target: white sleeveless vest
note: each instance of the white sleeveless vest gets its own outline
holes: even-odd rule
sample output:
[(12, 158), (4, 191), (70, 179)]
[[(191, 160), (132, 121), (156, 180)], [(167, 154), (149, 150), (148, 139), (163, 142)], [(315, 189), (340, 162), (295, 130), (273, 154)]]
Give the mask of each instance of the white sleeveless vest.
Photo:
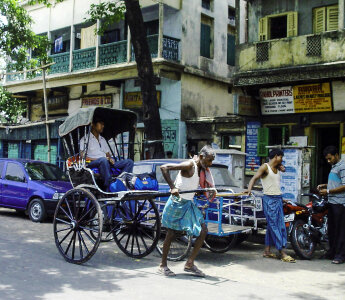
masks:
[(279, 169), (276, 175), (271, 168), (267, 162), (266, 164), (268, 168), (268, 175), (265, 176), (267, 177), (261, 178), (261, 182), (263, 187), (263, 193), (266, 195), (281, 195), (282, 193), (280, 187), (280, 173)]
[[(181, 171), (180, 170), (178, 174), (175, 181), (175, 187), (180, 191), (190, 190), (194, 190), (198, 188), (199, 187), (199, 183), (198, 168), (196, 162), (192, 159), (194, 166), (194, 172), (192, 177), (188, 178), (181, 175)], [(180, 197), (187, 200), (193, 200), (195, 193), (187, 193), (183, 194), (180, 194)]]

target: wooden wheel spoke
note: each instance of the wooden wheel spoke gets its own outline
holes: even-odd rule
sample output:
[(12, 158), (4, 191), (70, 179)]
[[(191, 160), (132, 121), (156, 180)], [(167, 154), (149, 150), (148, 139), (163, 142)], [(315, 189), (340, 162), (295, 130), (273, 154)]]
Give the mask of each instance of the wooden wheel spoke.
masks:
[(66, 216), (72, 221), (73, 220), (72, 216), (68, 214), (62, 206), (58, 207), (63, 211)]
[(128, 245), (132, 232), (133, 231), (129, 231), (128, 237), (124, 248), (127, 250)]
[(97, 232), (98, 234), (99, 230), (87, 227), (81, 226), (78, 227), (84, 229), (82, 230), (87, 230), (95, 232)]
[(132, 238), (131, 249), (131, 253), (133, 256), (133, 249), (134, 247), (135, 235), (133, 231)]
[(54, 231), (57, 233), (64, 231), (69, 230), (71, 229), (71, 225), (70, 227), (58, 230)]
[(65, 254), (66, 256), (68, 252), (73, 240), (75, 239), (75, 232), (74, 232), (68, 245), (66, 251), (65, 249)]
[(73, 230), (74, 229), (70, 229), (70, 230), (60, 242), (59, 240), (59, 245), (61, 245), (70, 234)]
[(83, 237), (82, 236), (81, 232), (78, 231), (78, 234), (82, 242), (82, 243), (86, 249), (87, 253), (88, 255), (90, 251), (89, 251), (87, 246), (85, 242)]
[(72, 212), (69, 204), (67, 198), (66, 198), (64, 202), (66, 202), (67, 207), (71, 217), (72, 219)]
[(138, 247), (138, 251), (140, 255), (141, 253), (141, 251), (139, 243), (138, 237), (139, 236), (135, 235), (136, 242)]
[(81, 222), (87, 215), (87, 214), (96, 209), (96, 206), (92, 206), (78, 221)]
[(144, 200), (144, 204), (143, 202), (139, 207), (138, 212), (137, 210), (135, 217), (134, 215), (134, 219), (137, 219), (140, 213), (144, 207), (146, 202), (148, 201), (146, 200)]
[(89, 240), (94, 244), (97, 243), (91, 238), (93, 237), (89, 237), (91, 236), (83, 229), (82, 228), (82, 232), (84, 232), (84, 233)]
[(59, 218), (56, 218), (56, 220), (62, 223), (69, 225), (71, 225), (71, 223), (66, 221)]
[(72, 259), (74, 259), (75, 254), (75, 250), (76, 236), (76, 231), (73, 236), (75, 238), (73, 238), (72, 253)]
[(143, 215), (138, 218), (138, 221), (142, 220), (153, 208), (152, 205), (149, 210), (146, 211)]
[(154, 240), (154, 238), (152, 237), (140, 227), (138, 227), (138, 230), (142, 232), (145, 236), (152, 240)]
[(80, 258), (83, 259), (84, 255), (83, 257), (83, 252), (81, 238), (80, 237), (80, 233), (78, 230), (78, 238), (79, 244)]
[(143, 237), (141, 232), (140, 231), (139, 229), (138, 232), (143, 243), (146, 250), (147, 252), (148, 248), (147, 245)]
[(127, 228), (125, 228), (125, 232), (121, 237), (119, 240), (118, 238), (118, 242), (122, 242), (120, 241), (126, 236), (127, 232)]

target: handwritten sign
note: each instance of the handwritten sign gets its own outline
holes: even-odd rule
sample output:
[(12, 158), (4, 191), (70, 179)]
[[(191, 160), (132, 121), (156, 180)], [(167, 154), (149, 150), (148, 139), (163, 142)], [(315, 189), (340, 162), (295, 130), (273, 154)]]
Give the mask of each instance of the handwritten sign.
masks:
[(279, 87), (263, 89), (260, 89), (259, 93), (261, 101), (261, 110), (263, 115), (279, 114), (290, 113), (294, 113), (293, 90), (291, 86), (287, 86), (285, 87)]

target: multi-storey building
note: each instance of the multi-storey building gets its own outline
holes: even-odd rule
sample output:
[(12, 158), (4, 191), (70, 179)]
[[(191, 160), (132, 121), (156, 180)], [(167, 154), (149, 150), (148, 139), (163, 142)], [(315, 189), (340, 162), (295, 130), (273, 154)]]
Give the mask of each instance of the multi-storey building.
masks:
[[(246, 96), (257, 101), (253, 104), (262, 110), (260, 115), (252, 120), (260, 122), (262, 128), (267, 128), (261, 131), (263, 137), (259, 142), (259, 146), (283, 144), (287, 142), (289, 136), (303, 136), (308, 138), (308, 145), (315, 147), (313, 151), (311, 173), (313, 187), (318, 183), (327, 182), (329, 167), (323, 157), (322, 150), (328, 145), (335, 145), (340, 147), (344, 153), (343, 139), (344, 135), (345, 85), (344, 81), (345, 77), (344, 65), (345, 59), (344, 0), (267, 1), (259, 0), (248, 1), (246, 14), (248, 31), (244, 42), (237, 45), (236, 51), (237, 73), (235, 77), (235, 86), (242, 89)], [(265, 147), (258, 147), (262, 149), (266, 152)]]
[[(235, 40), (244, 40), (244, 31), (236, 29), (243, 16), (235, 14), (235, 4), (244, 6), (245, 2), (241, 0), (190, 0), (186, 1), (176, 0), (140, 0), (153, 62), (154, 72), (157, 77), (157, 97), (159, 102), (165, 149), (173, 151), (173, 157), (185, 157), (188, 148), (196, 150), (206, 142), (215, 142), (227, 147), (231, 144), (242, 145), (242, 137), (244, 133), (244, 123), (242, 118), (234, 116), (234, 95), (232, 87), (232, 78), (235, 62)], [(95, 29), (99, 27), (102, 19), (95, 24), (84, 22), (91, 4), (101, 2), (97, 0), (66, 0), (61, 3), (55, 3), (49, 8), (42, 5), (29, 6), (24, 0), (23, 4), (34, 20), (33, 29), (35, 33), (48, 36), (51, 42), (50, 56), (55, 63), (48, 72), (47, 79), (49, 118), (55, 118), (72, 113), (81, 107), (96, 105), (130, 109), (138, 112), (139, 120), (136, 140), (140, 143), (144, 139), (141, 112), (142, 102), (133, 51), (131, 45), (131, 36), (125, 19), (110, 26), (102, 36), (95, 35)], [(33, 122), (44, 118), (42, 78), (40, 72), (32, 73), (28, 72), (20, 75), (8, 75), (4, 83), (8, 90), (17, 96), (24, 97), (28, 105), (28, 118)], [(11, 147), (16, 149), (16, 142), (10, 141)], [(36, 146), (31, 142), (32, 154)], [(56, 139), (52, 147), (57, 147)]]

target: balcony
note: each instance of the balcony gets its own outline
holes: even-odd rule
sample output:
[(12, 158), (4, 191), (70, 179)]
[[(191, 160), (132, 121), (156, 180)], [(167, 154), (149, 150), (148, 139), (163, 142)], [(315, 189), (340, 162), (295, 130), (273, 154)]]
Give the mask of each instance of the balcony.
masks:
[[(99, 45), (99, 50), (98, 61), (96, 64), (96, 47), (76, 50), (72, 50), (72, 60), (70, 58), (70, 52), (51, 55), (50, 57), (55, 64), (51, 66), (47, 75), (69, 73), (70, 71), (70, 63), (72, 62), (72, 72), (96, 68), (96, 66), (103, 67), (114, 65), (127, 62), (127, 40), (121, 41), (107, 44)], [(179, 62), (180, 40), (167, 36), (163, 36), (163, 43), (162, 56), (164, 59)], [(23, 73), (11, 75), (7, 75), (6, 80), (8, 82), (18, 81), (35, 78), (41, 76), (41, 72), (35, 72), (35, 74), (23, 74)], [(151, 58), (158, 58), (158, 35), (152, 35), (147, 37), (151, 54)], [(134, 61), (134, 53), (132, 49), (132, 61)]]
[(345, 60), (345, 50), (344, 45), (345, 31), (332, 31), (314, 35), (307, 35), (267, 41), (250, 44), (242, 44), (237, 47), (237, 62), (239, 74), (248, 71), (254, 71), (269, 70), (290, 67), (306, 66), (319, 65), (327, 63), (342, 62)]

